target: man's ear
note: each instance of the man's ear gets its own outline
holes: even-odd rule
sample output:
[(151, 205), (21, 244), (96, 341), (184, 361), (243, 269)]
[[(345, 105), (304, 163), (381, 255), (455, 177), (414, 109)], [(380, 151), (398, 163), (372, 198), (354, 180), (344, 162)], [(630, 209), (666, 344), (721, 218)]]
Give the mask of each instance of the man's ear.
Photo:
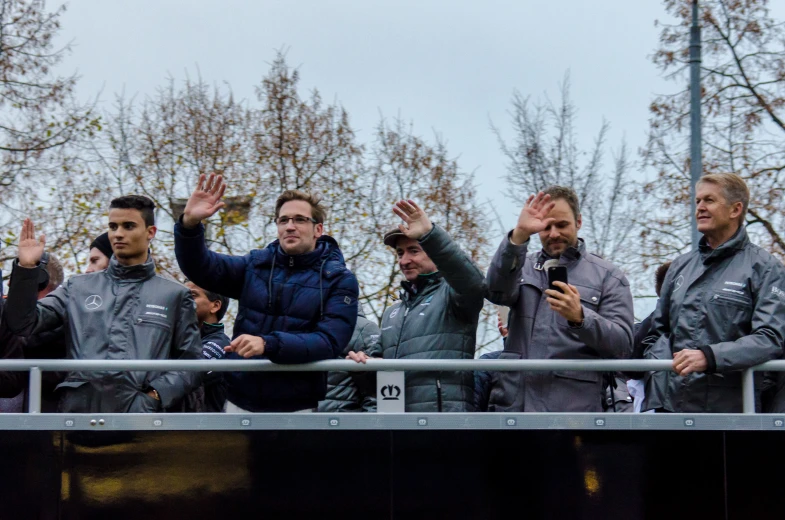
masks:
[(222, 304), (221, 300), (219, 298), (218, 300), (212, 301), (210, 303), (210, 313), (213, 314), (217, 314), (221, 308)]
[(321, 237), (324, 231), (323, 223), (317, 223), (315, 226), (315, 237), (317, 238)]
[(580, 230), (582, 225), (582, 216), (579, 214), (576, 220), (576, 230)]
[(147, 235), (148, 241), (152, 241), (155, 236), (157, 232), (157, 228), (154, 224), (153, 226), (148, 226), (147, 229)]
[(738, 220), (743, 211), (743, 203), (740, 201), (731, 204), (730, 218), (734, 220)]

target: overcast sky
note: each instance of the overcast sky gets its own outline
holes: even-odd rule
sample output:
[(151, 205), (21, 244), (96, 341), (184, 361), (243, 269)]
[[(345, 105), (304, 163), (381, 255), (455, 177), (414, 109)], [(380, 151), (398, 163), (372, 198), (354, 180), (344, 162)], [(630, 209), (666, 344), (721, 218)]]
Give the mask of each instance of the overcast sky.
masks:
[(504, 130), (509, 129), (507, 112), (513, 89), (539, 97), (546, 92), (557, 99), (558, 85), (568, 69), (571, 74), (574, 100), (579, 108), (579, 128), (582, 139), (591, 140), (604, 116), (613, 125), (609, 142), (615, 146), (625, 134), (633, 150), (644, 142), (649, 103), (654, 93), (675, 88), (663, 82), (647, 57), (656, 46), (658, 34), (653, 20), (664, 15), (659, 1), (604, 0), (596, 3), (583, 0), (540, 1), (354, 0), (335, 1), (203, 0), (174, 1), (156, 0), (72, 0), (62, 21), (62, 36), (74, 43), (73, 53), (65, 64), (66, 70), (79, 70), (79, 93), (86, 97), (102, 89), (105, 101), (124, 88), (127, 94), (148, 95), (170, 75), (182, 79), (187, 69), (194, 76), (197, 65), (207, 82), (228, 82), (239, 98), (250, 98), (278, 48), (287, 47), (289, 64), (300, 67), (303, 87), (317, 87), (327, 100), (338, 99), (348, 110), (361, 137), (369, 138), (381, 112), (391, 117), (398, 114), (414, 122), (416, 132), (429, 137), (438, 130), (465, 169), (476, 170), (482, 198), (494, 200), (511, 226), (517, 210), (501, 196), (504, 161), (489, 125), (491, 119)]
[[(428, 137), (438, 130), (466, 170), (475, 170), (482, 200), (491, 199), (502, 215), (505, 225), (512, 226), (518, 211), (503, 195), (504, 160), (488, 121), (509, 131), (507, 112), (513, 89), (536, 96), (558, 97), (558, 86), (567, 70), (571, 73), (573, 99), (579, 109), (578, 127), (582, 141), (589, 143), (605, 117), (611, 124), (609, 143), (616, 147), (624, 135), (633, 151), (644, 144), (648, 118), (647, 107), (655, 94), (673, 91), (681, 86), (664, 81), (649, 59), (658, 42), (657, 18), (667, 20), (660, 0), (561, 0), (557, 1), (527, 0), (498, 1), (486, 0), (182, 0), (72, 0), (62, 20), (62, 37), (73, 42), (73, 52), (63, 66), (80, 74), (79, 94), (86, 98), (102, 90), (106, 102), (124, 88), (128, 95), (150, 96), (169, 74), (179, 79), (199, 69), (207, 82), (228, 82), (238, 98), (250, 98), (278, 48), (288, 47), (288, 63), (300, 67), (303, 87), (319, 89), (327, 100), (336, 99), (346, 107), (361, 138), (369, 140), (380, 113), (413, 121), (417, 132)], [(785, 4), (774, 9), (785, 19)]]

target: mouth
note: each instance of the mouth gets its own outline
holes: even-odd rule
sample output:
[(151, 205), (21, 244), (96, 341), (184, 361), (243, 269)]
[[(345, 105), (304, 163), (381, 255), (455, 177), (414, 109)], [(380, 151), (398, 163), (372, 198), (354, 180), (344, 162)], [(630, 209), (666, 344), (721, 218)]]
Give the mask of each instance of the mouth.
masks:
[(113, 247), (122, 247), (126, 245), (128, 245), (124, 243), (118, 242), (113, 244)]

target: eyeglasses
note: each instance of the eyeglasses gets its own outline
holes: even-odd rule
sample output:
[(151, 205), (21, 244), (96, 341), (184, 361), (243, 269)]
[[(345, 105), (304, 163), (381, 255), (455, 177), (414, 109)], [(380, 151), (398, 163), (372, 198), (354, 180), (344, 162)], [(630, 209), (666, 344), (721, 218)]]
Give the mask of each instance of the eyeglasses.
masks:
[(316, 224), (317, 222), (314, 218), (297, 215), (293, 217), (283, 216), (276, 218), (275, 221), (278, 226), (286, 226), (291, 219), (295, 224), (300, 226), (305, 225), (310, 222)]

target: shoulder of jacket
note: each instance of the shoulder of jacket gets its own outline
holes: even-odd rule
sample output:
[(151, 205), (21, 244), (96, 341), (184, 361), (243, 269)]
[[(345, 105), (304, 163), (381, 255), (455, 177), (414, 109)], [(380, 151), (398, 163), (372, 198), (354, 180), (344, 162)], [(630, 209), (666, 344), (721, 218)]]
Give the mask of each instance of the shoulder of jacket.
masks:
[(178, 292), (190, 294), (190, 290), (183, 284), (173, 278), (162, 275), (156, 273), (151, 279), (162, 285), (164, 288)]
[(609, 276), (610, 276), (622, 282), (626, 282), (626, 276), (620, 267), (605, 259), (593, 253), (586, 253), (583, 258), (585, 261), (599, 269)]

